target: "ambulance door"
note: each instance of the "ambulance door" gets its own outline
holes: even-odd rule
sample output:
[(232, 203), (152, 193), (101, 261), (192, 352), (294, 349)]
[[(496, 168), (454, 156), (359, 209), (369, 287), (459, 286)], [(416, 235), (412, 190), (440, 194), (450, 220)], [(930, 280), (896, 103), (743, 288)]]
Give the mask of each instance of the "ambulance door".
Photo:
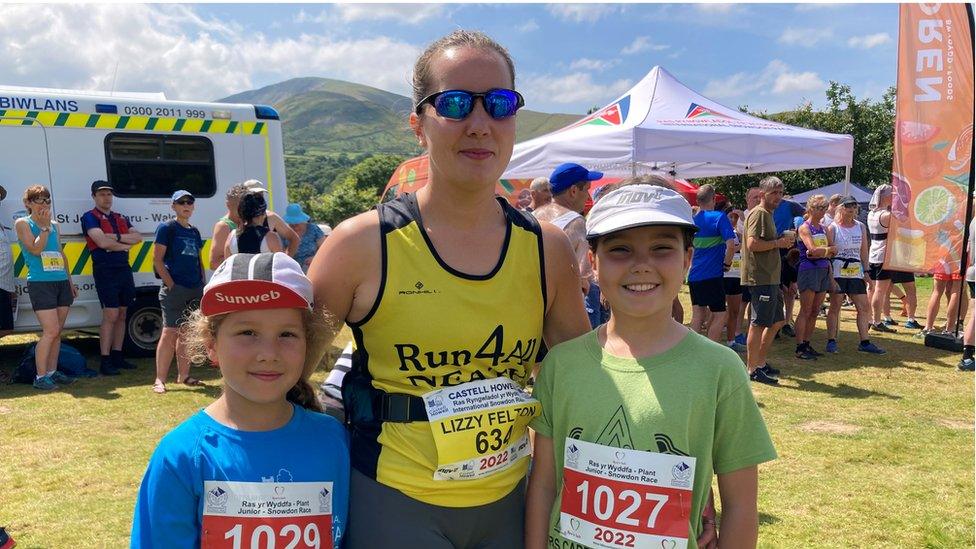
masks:
[(31, 308), (26, 292), (26, 269), (21, 261), (16, 260), (21, 255), (13, 227), (15, 220), (27, 214), (22, 201), (23, 193), (28, 186), (39, 184), (52, 189), (47, 130), (35, 119), (31, 118), (0, 116), (0, 183), (7, 192), (6, 198), (0, 201), (0, 224), (12, 246), (18, 299), (14, 312), (16, 330), (21, 331), (31, 331), (39, 329), (39, 324)]

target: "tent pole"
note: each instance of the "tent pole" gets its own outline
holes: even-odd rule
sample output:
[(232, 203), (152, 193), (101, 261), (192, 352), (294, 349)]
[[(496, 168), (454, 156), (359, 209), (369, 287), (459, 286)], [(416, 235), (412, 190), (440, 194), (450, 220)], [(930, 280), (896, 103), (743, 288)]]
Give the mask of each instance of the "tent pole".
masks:
[(849, 189), (850, 183), (851, 166), (845, 166), (845, 175), (844, 179), (845, 185), (845, 195), (849, 195), (850, 193)]

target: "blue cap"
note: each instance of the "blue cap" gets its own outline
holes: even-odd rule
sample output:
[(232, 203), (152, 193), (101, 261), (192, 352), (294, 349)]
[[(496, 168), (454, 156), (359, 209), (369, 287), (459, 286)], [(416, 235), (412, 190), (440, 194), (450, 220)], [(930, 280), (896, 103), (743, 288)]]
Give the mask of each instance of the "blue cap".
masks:
[(591, 171), (575, 163), (564, 163), (557, 167), (552, 173), (549, 178), (551, 191), (553, 195), (558, 195), (572, 186), (581, 182), (599, 180), (605, 175), (601, 172)]
[(294, 224), (306, 222), (310, 219), (310, 216), (304, 212), (300, 204), (296, 203), (289, 203), (284, 214), (282, 217), (285, 222), (290, 224)]
[(174, 192), (171, 198), (172, 202), (175, 202), (181, 198), (186, 197), (184, 196), (189, 196), (193, 198), (192, 194), (188, 191), (180, 189)]

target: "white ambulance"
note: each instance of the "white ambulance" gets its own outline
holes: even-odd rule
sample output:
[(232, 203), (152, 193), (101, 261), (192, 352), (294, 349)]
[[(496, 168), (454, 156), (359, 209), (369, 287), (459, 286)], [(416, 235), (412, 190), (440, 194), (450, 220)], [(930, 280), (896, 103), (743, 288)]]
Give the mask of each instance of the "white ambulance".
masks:
[(273, 108), (257, 105), (170, 101), (162, 94), (93, 92), (0, 86), (0, 184), (9, 192), (0, 205), (0, 222), (13, 245), (18, 299), (15, 326), (18, 332), (40, 331), (26, 292), (26, 270), (13, 229), (14, 220), (26, 214), (22, 199), (25, 188), (38, 183), (51, 190), (54, 217), (59, 227), (70, 273), (80, 292), (67, 317), (67, 329), (98, 329), (102, 314), (93, 283), (91, 262), (80, 223), (81, 216), (94, 207), (89, 187), (94, 180), (106, 180), (116, 189), (113, 210), (125, 215), (144, 240), (131, 248), (129, 257), (137, 291), (136, 302), (128, 309), (126, 353), (152, 355), (163, 326), (157, 296), (160, 283), (152, 268), (152, 243), (157, 226), (173, 217), (170, 198), (175, 190), (186, 189), (196, 197), (196, 208), (190, 223), (198, 227), (206, 243), (202, 256), (207, 257), (213, 225), (225, 212), (225, 193), (231, 186), (253, 178), (269, 186), (269, 206), (283, 211), (287, 203), (281, 127), (278, 114)]

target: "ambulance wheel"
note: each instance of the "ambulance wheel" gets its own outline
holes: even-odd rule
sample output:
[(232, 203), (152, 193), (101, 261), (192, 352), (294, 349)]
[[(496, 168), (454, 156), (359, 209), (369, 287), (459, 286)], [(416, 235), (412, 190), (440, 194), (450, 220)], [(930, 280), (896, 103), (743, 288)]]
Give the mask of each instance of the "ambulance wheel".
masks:
[(154, 356), (156, 348), (162, 332), (163, 322), (160, 305), (155, 294), (138, 296), (134, 303), (127, 310), (126, 330), (123, 347), (126, 356), (140, 356), (147, 357)]

